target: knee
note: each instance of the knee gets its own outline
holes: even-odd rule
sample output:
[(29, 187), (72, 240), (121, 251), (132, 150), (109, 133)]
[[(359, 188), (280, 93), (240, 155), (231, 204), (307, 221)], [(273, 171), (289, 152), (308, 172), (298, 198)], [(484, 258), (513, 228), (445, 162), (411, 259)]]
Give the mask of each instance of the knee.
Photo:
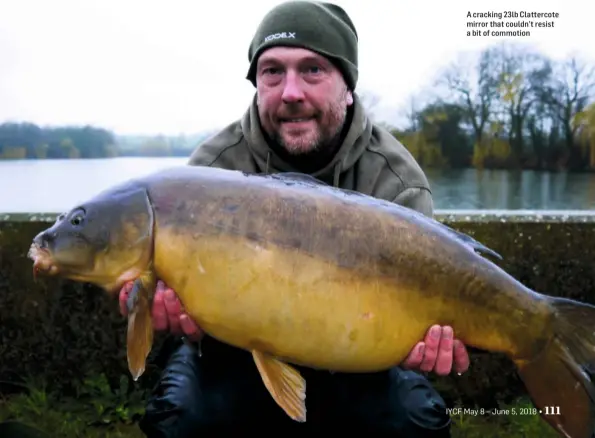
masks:
[(394, 394), (398, 399), (398, 403), (402, 412), (403, 428), (413, 436), (420, 436), (445, 437), (450, 436), (450, 431), (451, 419), (447, 412), (445, 401), (426, 378), (421, 375), (411, 371), (399, 370), (394, 371), (399, 374), (397, 378), (397, 388), (392, 389), (396, 392)]
[(156, 385), (150, 395), (146, 406), (145, 413), (140, 423), (141, 430), (145, 433), (147, 437), (155, 438), (160, 437), (169, 438), (186, 436), (197, 429), (205, 420), (202, 409), (199, 359), (196, 348), (189, 344), (182, 344), (173, 351), (166, 364)]
[(211, 339), (205, 339), (202, 346), (203, 356), (199, 357), (198, 348), (189, 344), (182, 344), (175, 348), (165, 363), (159, 380), (152, 392), (146, 405), (145, 414), (140, 423), (141, 430), (150, 438), (174, 438), (198, 435), (206, 436), (215, 435), (233, 435), (239, 430), (245, 431), (246, 425), (262, 427), (257, 418), (261, 420), (278, 410), (264, 386), (249, 352), (230, 347)]

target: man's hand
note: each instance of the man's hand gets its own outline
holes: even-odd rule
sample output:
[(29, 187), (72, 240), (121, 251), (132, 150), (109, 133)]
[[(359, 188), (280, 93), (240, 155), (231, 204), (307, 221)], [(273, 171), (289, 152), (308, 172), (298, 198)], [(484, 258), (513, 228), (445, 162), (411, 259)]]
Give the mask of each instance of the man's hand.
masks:
[(459, 340), (454, 338), (452, 327), (448, 326), (442, 327), (438, 325), (433, 325), (426, 335), (424, 341), (417, 344), (403, 363), (401, 364), (403, 368), (428, 372), (433, 371), (437, 374), (443, 376), (448, 375), (453, 370), (458, 373), (464, 373), (469, 368), (470, 362), (468, 353), (463, 343)]
[[(202, 338), (203, 333), (196, 323), (183, 311), (182, 306), (174, 291), (170, 288), (166, 287), (162, 281), (158, 281), (153, 301), (152, 310), (152, 316), (153, 326), (156, 331), (169, 330), (173, 334), (179, 336), (185, 335), (190, 341), (197, 341)], [(123, 316), (127, 316), (128, 312), (126, 301), (131, 290), (133, 282), (129, 282), (120, 290), (119, 299), (120, 311)]]

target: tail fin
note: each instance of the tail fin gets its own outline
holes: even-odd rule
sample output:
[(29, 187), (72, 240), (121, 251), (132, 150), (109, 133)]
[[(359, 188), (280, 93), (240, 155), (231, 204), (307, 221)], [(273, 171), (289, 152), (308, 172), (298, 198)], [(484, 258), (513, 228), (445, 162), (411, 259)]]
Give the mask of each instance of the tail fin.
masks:
[(563, 436), (569, 438), (590, 438), (595, 436), (595, 386), (586, 369), (595, 364), (595, 306), (559, 297), (549, 297), (554, 311), (554, 336), (544, 351), (532, 361), (515, 361), (520, 375), (534, 404), (538, 408), (543, 419)]

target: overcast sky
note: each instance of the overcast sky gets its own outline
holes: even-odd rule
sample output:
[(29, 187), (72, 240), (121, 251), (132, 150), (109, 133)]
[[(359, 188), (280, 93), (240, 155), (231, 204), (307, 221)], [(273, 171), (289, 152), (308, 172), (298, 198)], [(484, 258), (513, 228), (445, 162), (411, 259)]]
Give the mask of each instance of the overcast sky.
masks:
[[(203, 2), (196, 0), (0, 0), (0, 120), (30, 121), (40, 124), (94, 124), (122, 133), (187, 133), (220, 128), (242, 115), (255, 91), (245, 78), (248, 46), (260, 19), (278, 0), (222, 0)], [(555, 59), (575, 51), (595, 60), (595, 45), (589, 39), (595, 3), (584, 0), (546, 1), (531, 0), (441, 1), (337, 0), (353, 18), (360, 37), (360, 88), (380, 95), (383, 108), (400, 109), (406, 104), (410, 96), (425, 87), (435, 76), (440, 68), (462, 51), (479, 49), (497, 39), (466, 37), (466, 11), (553, 11), (561, 13), (553, 29), (532, 29), (532, 36), (516, 40), (530, 42)], [(385, 118), (392, 114), (384, 111)]]

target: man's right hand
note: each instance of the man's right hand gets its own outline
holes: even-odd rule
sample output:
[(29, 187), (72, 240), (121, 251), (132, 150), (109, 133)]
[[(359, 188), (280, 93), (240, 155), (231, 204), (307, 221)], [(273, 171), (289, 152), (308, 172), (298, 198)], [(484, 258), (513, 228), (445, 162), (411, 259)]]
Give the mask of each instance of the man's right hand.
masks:
[[(182, 306), (174, 291), (166, 286), (162, 281), (158, 281), (153, 300), (152, 311), (153, 328), (157, 331), (169, 330), (172, 334), (180, 336), (185, 335), (190, 341), (198, 341), (203, 337), (203, 332), (193, 320), (183, 311)], [(127, 301), (128, 295), (132, 288), (133, 282), (129, 282), (124, 285), (119, 294), (119, 301), (120, 311), (123, 316), (128, 316)]]

